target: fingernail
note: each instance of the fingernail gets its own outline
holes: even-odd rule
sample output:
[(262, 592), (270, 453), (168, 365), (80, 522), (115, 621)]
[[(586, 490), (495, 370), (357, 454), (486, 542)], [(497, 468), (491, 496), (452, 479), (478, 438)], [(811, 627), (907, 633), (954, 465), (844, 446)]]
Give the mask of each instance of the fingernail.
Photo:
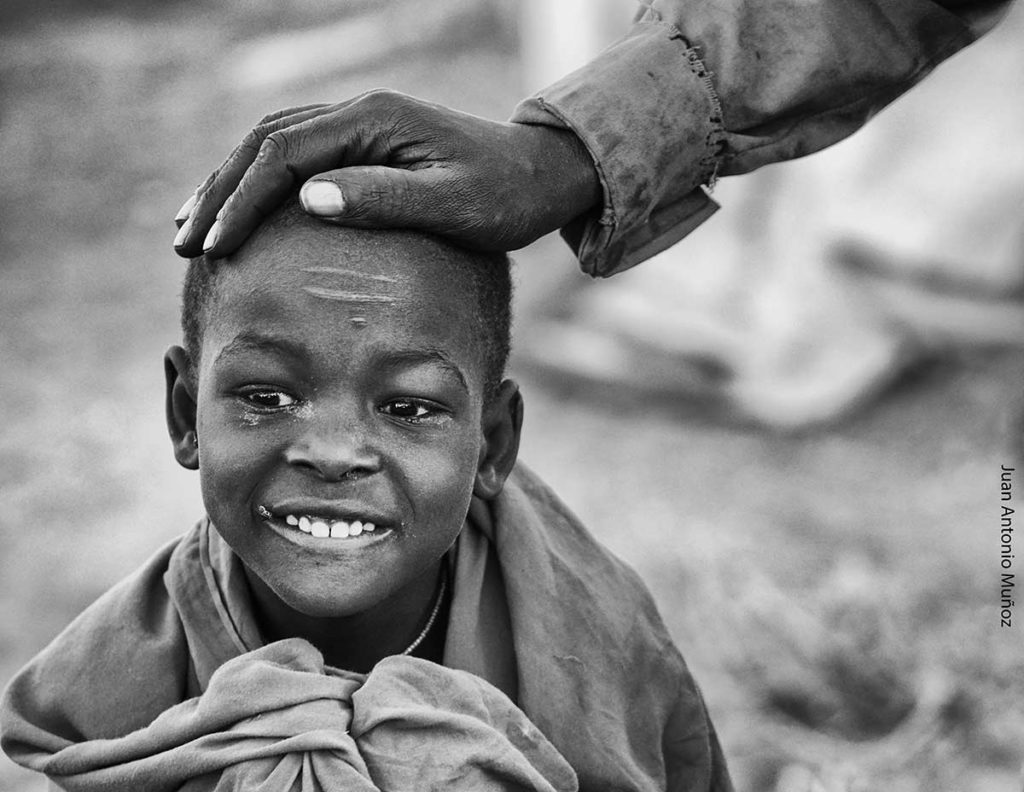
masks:
[(173, 244), (175, 248), (182, 246), (191, 229), (192, 223), (192, 219), (190, 216), (179, 229), (174, 239)]
[(175, 221), (184, 221), (190, 216), (198, 198), (198, 194), (196, 192), (188, 198), (178, 211), (175, 217)]
[(329, 216), (337, 216), (343, 212), (345, 204), (342, 192), (339, 186), (332, 182), (326, 181), (308, 181), (302, 187), (300, 193), (300, 201), (307, 212), (318, 215)]
[(206, 236), (203, 245), (204, 253), (209, 251), (216, 244), (221, 229), (221, 225), (220, 221), (215, 221)]

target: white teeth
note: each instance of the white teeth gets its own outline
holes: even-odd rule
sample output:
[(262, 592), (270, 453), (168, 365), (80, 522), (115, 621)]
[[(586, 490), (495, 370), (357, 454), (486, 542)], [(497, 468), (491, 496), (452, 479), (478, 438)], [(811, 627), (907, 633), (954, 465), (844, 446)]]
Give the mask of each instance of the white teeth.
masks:
[(377, 528), (373, 522), (364, 522), (357, 520), (350, 523), (342, 520), (330, 521), (326, 518), (303, 516), (299, 517), (293, 514), (287, 514), (284, 521), (290, 526), (295, 527), (318, 538), (345, 538), (358, 536), (365, 532), (372, 532)]

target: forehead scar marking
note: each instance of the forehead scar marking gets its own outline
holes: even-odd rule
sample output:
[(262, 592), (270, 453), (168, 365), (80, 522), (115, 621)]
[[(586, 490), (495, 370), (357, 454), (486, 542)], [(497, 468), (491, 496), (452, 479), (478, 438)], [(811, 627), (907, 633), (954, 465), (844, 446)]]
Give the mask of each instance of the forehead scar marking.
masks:
[(386, 295), (366, 294), (357, 292), (313, 286), (307, 286), (302, 289), (313, 296), (326, 299), (346, 302), (391, 304), (403, 301), (398, 298)]
[(398, 283), (397, 279), (389, 276), (377, 274), (372, 274), (341, 268), (320, 266), (305, 268), (301, 271), (312, 274), (334, 274), (354, 278), (361, 278), (380, 282), (391, 283)]

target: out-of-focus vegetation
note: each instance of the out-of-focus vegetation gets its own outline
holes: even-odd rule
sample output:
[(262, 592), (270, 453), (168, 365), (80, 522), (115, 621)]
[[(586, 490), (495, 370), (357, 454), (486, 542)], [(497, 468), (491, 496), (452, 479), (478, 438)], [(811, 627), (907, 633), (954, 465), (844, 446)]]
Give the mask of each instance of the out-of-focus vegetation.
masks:
[[(872, 409), (832, 430), (788, 437), (714, 421), (714, 409), (620, 392), (599, 394), (564, 382), (523, 380), (528, 408), (523, 454), (608, 545), (632, 562), (654, 589), (668, 623), (702, 684), (740, 789), (796, 792), (852, 790), (991, 792), (1018, 790), (1024, 737), (1024, 626), (998, 629), (998, 471), (1013, 462), (1011, 427), (1024, 371), (1024, 355), (1005, 352), (944, 362), (921, 369)], [(174, 466), (162, 424), (161, 354), (177, 337), (177, 293), (183, 264), (171, 253), (172, 216), (191, 189), (262, 114), (276, 107), (343, 98), (382, 84), (492, 117), (507, 116), (519, 95), (512, 5), (445, 1), (417, 14), (413, 2), (350, 2), (340, 13), (319, 2), (293, 2), (34, 4), (17, 0), (0, 12), (0, 163), (0, 329), (0, 385), (9, 418), (0, 427), (0, 683), (4, 681), (90, 600), (200, 515), (196, 480)], [(520, 255), (518, 324), (528, 323), (572, 262), (558, 241), (547, 240)], [(321, 42), (324, 29), (337, 36), (337, 51), (321, 52), (303, 77), (282, 79), (281, 43)], [(2, 759), (0, 788), (21, 791), (39, 787)]]

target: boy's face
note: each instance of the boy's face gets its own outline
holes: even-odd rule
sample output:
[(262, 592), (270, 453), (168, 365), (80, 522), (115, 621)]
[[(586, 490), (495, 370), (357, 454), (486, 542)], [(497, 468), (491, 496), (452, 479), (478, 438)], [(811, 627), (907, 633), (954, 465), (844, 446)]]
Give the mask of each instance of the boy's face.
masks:
[[(457, 270), (424, 260), (415, 237), (385, 236), (381, 247), (371, 250), (365, 243), (341, 254), (325, 245), (321, 231), (299, 225), (221, 267), (204, 333), (195, 395), (195, 422), (203, 498), (212, 522), (248, 568), (288, 606), (310, 616), (351, 616), (421, 589), (461, 530), (475, 485), (501, 483), (513, 462), (516, 448), (495, 448), (518, 442), (518, 423), (507, 431), (516, 396), (510, 386), (484, 408), (484, 359), (473, 326), (478, 307), (471, 282)], [(171, 399), (182, 398), (184, 382), (171, 383)], [(343, 536), (358, 521), (365, 527), (358, 536)], [(323, 537), (324, 525), (334, 528), (334, 537)]]

